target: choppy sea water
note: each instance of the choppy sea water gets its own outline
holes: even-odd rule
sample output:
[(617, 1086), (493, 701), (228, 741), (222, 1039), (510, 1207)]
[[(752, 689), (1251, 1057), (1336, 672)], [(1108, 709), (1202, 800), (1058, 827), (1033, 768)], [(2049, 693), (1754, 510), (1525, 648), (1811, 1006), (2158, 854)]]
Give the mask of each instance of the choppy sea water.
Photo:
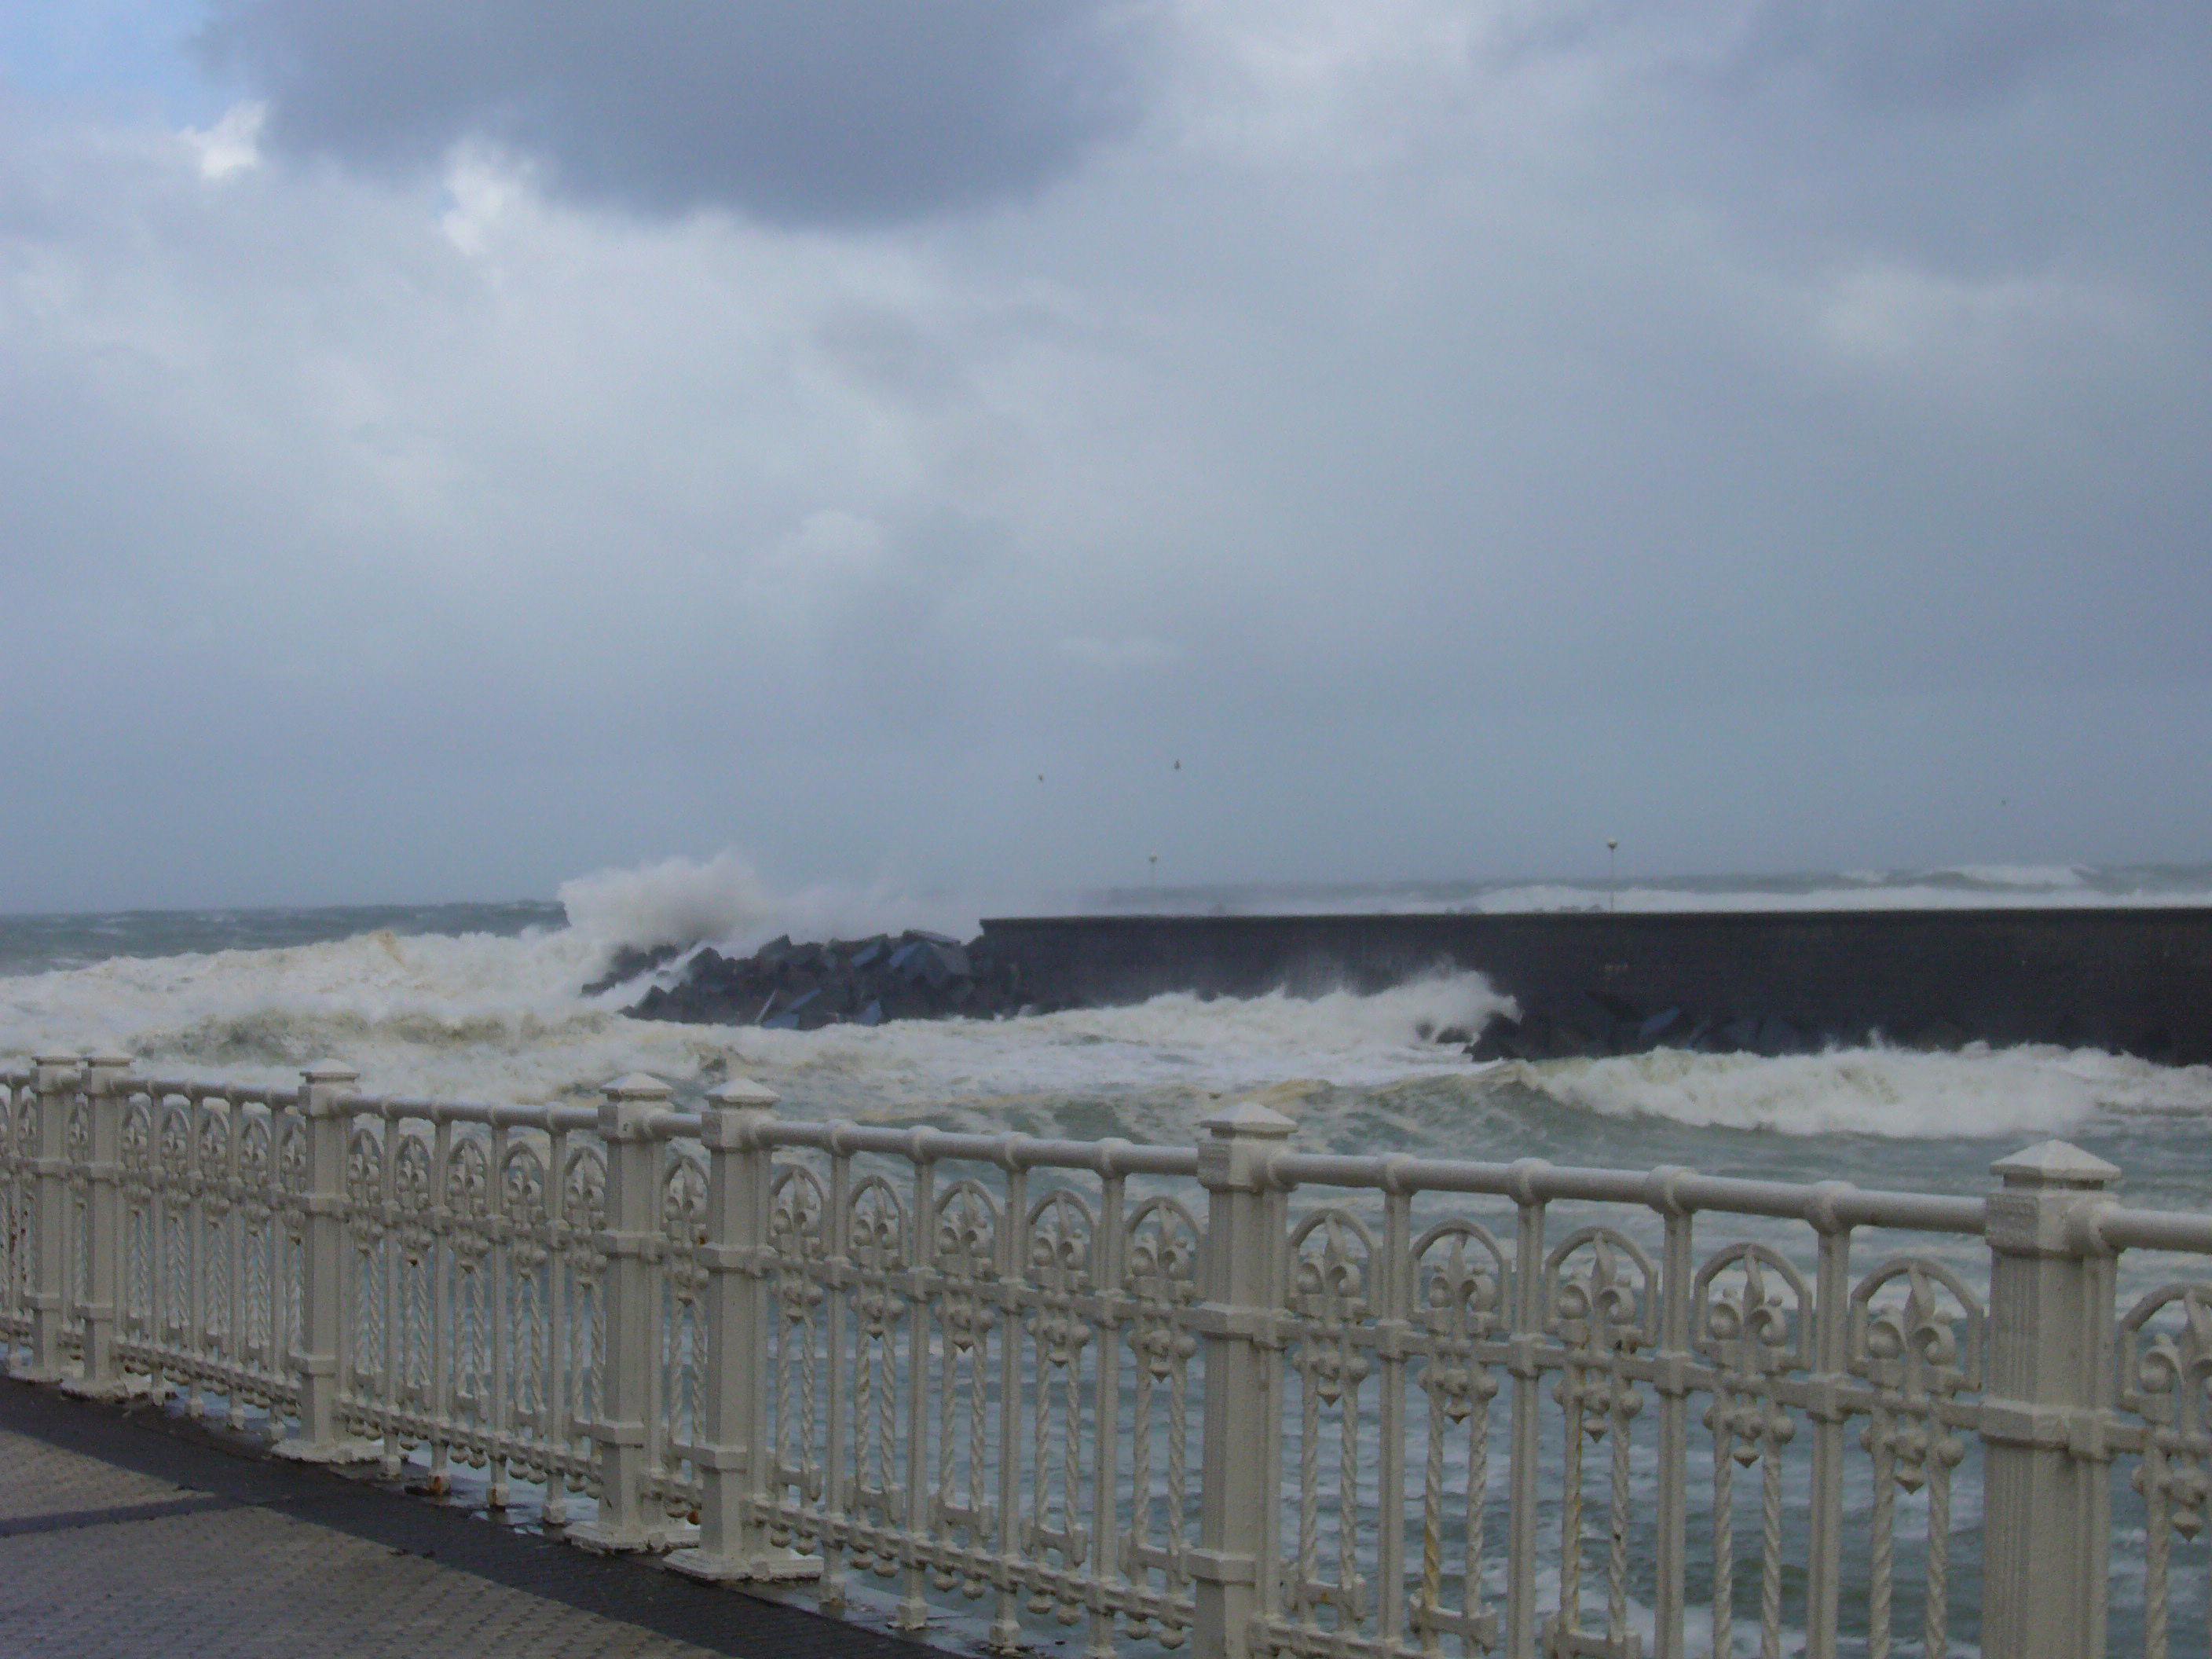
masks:
[[(766, 892), (732, 861), (676, 862), (572, 882), (557, 902), (0, 918), (0, 1054), (117, 1043), (156, 1070), (277, 1079), (324, 1057), (352, 1062), (373, 1091), (528, 1102), (587, 1098), (610, 1076), (646, 1069), (692, 1095), (735, 1073), (767, 1082), (794, 1115), (1185, 1142), (1218, 1100), (1262, 1091), (1316, 1149), (1504, 1158), (1526, 1155), (1621, 1167), (1677, 1162), (1712, 1171), (1972, 1192), (1989, 1184), (1988, 1164), (2023, 1143), (2061, 1134), (2119, 1164), (2135, 1201), (2195, 1208), (2212, 1203), (2212, 1067), (2172, 1067), (2099, 1052), (2033, 1046), (1934, 1055), (1875, 1047), (1779, 1059), (1661, 1051), (1628, 1058), (1475, 1066), (1419, 1035), (1438, 1025), (1475, 1023), (1497, 1002), (1478, 975), (1434, 979), (1371, 995), (1212, 1000), (1169, 995), (1134, 1007), (802, 1033), (633, 1022), (619, 1011), (637, 988), (580, 994), (617, 947), (688, 936), (743, 951), (787, 928), (803, 938), (921, 922), (959, 931), (975, 924), (957, 899)], [(1670, 882), (1622, 887), (1448, 884), (1381, 888), (1193, 890), (1092, 895), (1097, 909), (1717, 908), (2212, 902), (2212, 870), (1997, 869)]]

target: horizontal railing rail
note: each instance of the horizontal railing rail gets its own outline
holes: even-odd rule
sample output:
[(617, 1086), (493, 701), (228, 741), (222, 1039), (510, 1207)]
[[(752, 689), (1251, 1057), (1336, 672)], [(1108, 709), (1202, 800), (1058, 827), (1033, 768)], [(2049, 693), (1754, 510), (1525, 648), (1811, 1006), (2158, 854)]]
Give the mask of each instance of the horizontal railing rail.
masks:
[(770, 1091), (736, 1081), (685, 1107), (655, 1079), (621, 1079), (596, 1107), (509, 1105), (362, 1093), (351, 1071), (324, 1065), (291, 1088), (137, 1075), (125, 1055), (95, 1053), (0, 1073), (0, 1340), (16, 1373), (95, 1396), (170, 1389), (242, 1425), (262, 1417), (286, 1456), (423, 1466), (434, 1490), (475, 1469), (494, 1505), (531, 1488), (543, 1520), (590, 1548), (659, 1551), (698, 1577), (801, 1585), (833, 1613), (876, 1597), (911, 1632), (966, 1614), (1002, 1650), (1075, 1626), (1089, 1655), (1157, 1647), (1232, 1656), (1944, 1654), (2206, 1653), (2212, 1448), (2211, 1217), (2124, 1206), (2112, 1166), (2057, 1141), (2000, 1160), (1993, 1190), (1954, 1196), (1647, 1170), (1303, 1152), (1283, 1117), (1249, 1102), (1220, 1109), (1195, 1148), (780, 1119)]

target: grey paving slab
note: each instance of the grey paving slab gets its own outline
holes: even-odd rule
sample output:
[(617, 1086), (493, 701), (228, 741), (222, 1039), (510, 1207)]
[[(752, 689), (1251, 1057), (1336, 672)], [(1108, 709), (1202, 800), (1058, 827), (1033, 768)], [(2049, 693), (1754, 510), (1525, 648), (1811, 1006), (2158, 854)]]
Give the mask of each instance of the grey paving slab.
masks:
[(0, 1521), (14, 1521), (67, 1510), (100, 1509), (113, 1505), (179, 1498), (188, 1490), (168, 1481), (64, 1450), (32, 1437), (0, 1428)]
[(573, 1655), (577, 1659), (708, 1659), (710, 1650), (492, 1582), (422, 1554), (362, 1539), (283, 1511), (281, 1500), (254, 1504), (125, 1470), (13, 1431), (0, 1436), (0, 1650), (10, 1655), (222, 1656), (323, 1654), (366, 1659), (414, 1659), (423, 1653)]
[(924, 1659), (938, 1651), (786, 1606), (701, 1585), (634, 1561), (595, 1557), (462, 1511), (321, 1470), (277, 1462), (159, 1411), (86, 1405), (19, 1383), (0, 1381), (0, 1659), (61, 1659), (326, 1655), (358, 1659), (446, 1659), (446, 1656), (528, 1656), (528, 1659), (691, 1659), (715, 1654), (775, 1659)]
[(682, 1643), (262, 1507), (236, 1505), (143, 1520), (112, 1510), (112, 1519), (76, 1528), (0, 1538), (0, 1642), (9, 1654), (191, 1656), (319, 1654), (366, 1659), (412, 1659), (425, 1654), (574, 1654), (580, 1659), (707, 1659), (711, 1650)]

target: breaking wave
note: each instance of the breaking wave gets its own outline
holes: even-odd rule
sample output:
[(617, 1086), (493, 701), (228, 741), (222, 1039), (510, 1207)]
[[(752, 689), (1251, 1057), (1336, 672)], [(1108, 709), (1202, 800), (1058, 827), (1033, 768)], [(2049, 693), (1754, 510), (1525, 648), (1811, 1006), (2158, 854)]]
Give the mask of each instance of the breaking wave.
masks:
[(2038, 1045), (1993, 1050), (1978, 1043), (1956, 1053), (1925, 1053), (1870, 1047), (1771, 1059), (1737, 1054), (1703, 1054), (1666, 1049), (1603, 1060), (1503, 1064), (1488, 1069), (1491, 1087), (1523, 1089), (1565, 1108), (1608, 1117), (1648, 1115), (1695, 1127), (1770, 1131), (1795, 1136), (1863, 1135), (1912, 1139), (2063, 1134), (2106, 1114), (2201, 1114), (2212, 1109), (2212, 1066), (2169, 1067), (2124, 1056)]
[(824, 883), (781, 894), (772, 890), (748, 860), (732, 848), (705, 860), (674, 857), (635, 868), (606, 870), (565, 881), (557, 892), (573, 933), (606, 956), (624, 946), (640, 949), (706, 943), (745, 954), (780, 933), (817, 939), (917, 927), (968, 937), (975, 932), (981, 913), (972, 898), (956, 895), (912, 894), (887, 881), (865, 885)]

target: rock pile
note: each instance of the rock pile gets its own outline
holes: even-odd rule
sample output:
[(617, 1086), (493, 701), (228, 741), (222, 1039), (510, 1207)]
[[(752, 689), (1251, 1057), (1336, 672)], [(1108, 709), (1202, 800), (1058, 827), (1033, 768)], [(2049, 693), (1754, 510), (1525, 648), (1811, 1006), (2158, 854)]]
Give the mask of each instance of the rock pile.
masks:
[[(997, 959), (984, 938), (965, 945), (941, 934), (912, 929), (897, 936), (881, 935), (854, 941), (796, 944), (783, 935), (746, 958), (728, 957), (708, 946), (690, 958), (676, 984), (652, 987), (629, 1012), (633, 1018), (705, 1024), (752, 1024), (769, 1029), (810, 1030), (833, 1024), (878, 1025), (888, 1020), (957, 1017), (990, 1018), (1030, 1010), (1018, 964)], [(673, 951), (657, 963), (632, 952), (629, 977), (672, 959)]]

